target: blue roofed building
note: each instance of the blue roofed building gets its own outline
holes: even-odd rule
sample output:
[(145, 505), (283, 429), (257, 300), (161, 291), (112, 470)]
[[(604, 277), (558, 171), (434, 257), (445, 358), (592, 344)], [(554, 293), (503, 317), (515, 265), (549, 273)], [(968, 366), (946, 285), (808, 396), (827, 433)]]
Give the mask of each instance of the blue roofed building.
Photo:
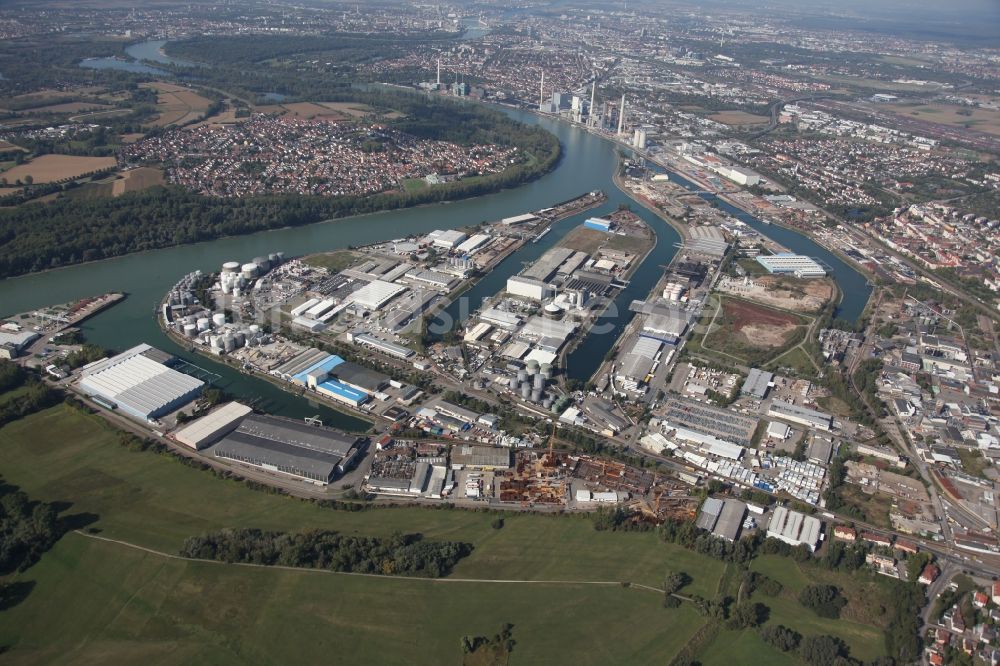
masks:
[(591, 217), (586, 220), (583, 225), (585, 228), (592, 229), (608, 233), (611, 231), (612, 221), (603, 218)]

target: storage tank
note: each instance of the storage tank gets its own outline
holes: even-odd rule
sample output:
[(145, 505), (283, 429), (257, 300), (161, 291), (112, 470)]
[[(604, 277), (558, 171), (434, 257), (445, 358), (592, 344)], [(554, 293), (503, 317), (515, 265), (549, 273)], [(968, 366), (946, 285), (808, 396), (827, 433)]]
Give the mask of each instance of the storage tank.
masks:
[(553, 403), (553, 399), (550, 397), (546, 397), (542, 404), (545, 409), (550, 410), (551, 410)]
[(203, 317), (198, 319), (196, 323), (197, 329), (200, 332), (208, 331), (211, 327), (211, 321), (208, 317)]
[(531, 388), (530, 384), (526, 382), (522, 385), (521, 390), (521, 397), (526, 400), (529, 399), (531, 392)]
[(538, 361), (534, 359), (532, 359), (527, 362), (527, 369), (530, 374), (534, 374), (538, 372), (540, 365)]
[(197, 325), (193, 323), (184, 324), (183, 331), (186, 336), (191, 337), (195, 337), (197, 330)]
[(233, 335), (235, 342), (235, 347), (243, 347), (246, 341), (246, 337), (243, 331), (236, 331)]
[(222, 273), (237, 273), (240, 269), (240, 264), (235, 261), (230, 261), (224, 263), (222, 267)]
[(523, 382), (527, 381), (529, 376), (527, 370), (522, 369), (517, 372), (517, 382)]
[(258, 256), (253, 259), (253, 263), (257, 266), (258, 273), (263, 273), (270, 269), (270, 262), (268, 258), (263, 256)]
[(534, 375), (534, 388), (537, 392), (544, 388), (545, 384), (545, 378), (541, 373)]
[(213, 349), (222, 349), (223, 345), (222, 335), (214, 335), (210, 337), (210, 344)]
[(271, 267), (274, 267), (281, 263), (277, 253), (270, 253), (268, 256), (269, 264), (270, 262)]
[(537, 389), (532, 392), (531, 397), (531, 401), (537, 403), (541, 401), (543, 392), (542, 389)]
[(511, 390), (515, 391), (518, 389), (519, 383), (518, 378), (516, 377), (511, 377), (509, 386)]
[(241, 277), (246, 280), (250, 280), (254, 278), (257, 274), (258, 268), (257, 264), (253, 263), (247, 263), (243, 265), (241, 271)]
[(260, 325), (255, 324), (251, 324), (248, 329), (251, 335), (255, 337), (259, 335), (261, 331)]
[(541, 363), (540, 366), (540, 372), (543, 377), (547, 379), (552, 378), (553, 374), (553, 369), (551, 363)]
[(280, 251), (279, 251), (275, 253), (278, 263), (283, 263), (285, 259), (285, 253)]
[(234, 350), (236, 346), (235, 336), (231, 333), (226, 333), (223, 337), (223, 347), (226, 352), (230, 352)]
[(221, 312), (213, 314), (212, 319), (213, 324), (217, 327), (225, 326), (226, 321), (226, 317), (224, 313)]
[(240, 298), (242, 295), (242, 291), (240, 287), (236, 286), (234, 286), (232, 294), (234, 298)]

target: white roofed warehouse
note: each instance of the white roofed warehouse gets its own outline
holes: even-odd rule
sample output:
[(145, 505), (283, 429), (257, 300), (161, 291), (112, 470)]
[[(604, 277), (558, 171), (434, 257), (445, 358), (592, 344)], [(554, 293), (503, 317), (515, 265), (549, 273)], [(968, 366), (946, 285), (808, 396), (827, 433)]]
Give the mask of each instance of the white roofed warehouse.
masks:
[(204, 387), (204, 382), (172, 369), (158, 359), (166, 355), (149, 345), (142, 344), (115, 356), (89, 364), (82, 369), (79, 387), (87, 394), (100, 399), (130, 416), (142, 420), (152, 420), (176, 410), (198, 397)]

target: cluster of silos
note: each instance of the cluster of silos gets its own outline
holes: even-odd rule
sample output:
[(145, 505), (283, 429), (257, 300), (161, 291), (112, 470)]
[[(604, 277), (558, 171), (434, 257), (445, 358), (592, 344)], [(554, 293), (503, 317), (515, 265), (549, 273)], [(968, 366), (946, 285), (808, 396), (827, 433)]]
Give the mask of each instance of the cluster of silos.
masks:
[(201, 271), (195, 271), (184, 276), (171, 290), (167, 295), (166, 302), (168, 306), (182, 306), (193, 305), (195, 302), (195, 296), (193, 288), (196, 282), (200, 279), (202, 275)]
[(539, 403), (547, 407), (551, 405), (552, 400), (545, 392), (546, 383), (553, 377), (553, 366), (548, 363), (541, 363), (533, 359), (528, 361), (524, 368), (518, 370), (515, 376), (511, 377), (510, 388), (513, 392), (518, 393), (523, 400)]
[(224, 294), (231, 294), (236, 297), (241, 296), (246, 285), (280, 264), (284, 261), (284, 253), (276, 252), (266, 256), (255, 257), (252, 261), (241, 264), (235, 261), (224, 262), (220, 275), (220, 286)]
[[(211, 348), (218, 353), (227, 353), (246, 346), (259, 346), (265, 342), (265, 337), (259, 325), (254, 324), (244, 328), (227, 328), (218, 330), (216, 334), (209, 335), (208, 340)], [(217, 321), (221, 316), (222, 322), (220, 326), (225, 325), (224, 315), (218, 313), (213, 316), (213, 321)]]
[(663, 293), (663, 298), (669, 301), (673, 301), (674, 302), (679, 301), (685, 289), (682, 285), (673, 282), (669, 282), (664, 286)]

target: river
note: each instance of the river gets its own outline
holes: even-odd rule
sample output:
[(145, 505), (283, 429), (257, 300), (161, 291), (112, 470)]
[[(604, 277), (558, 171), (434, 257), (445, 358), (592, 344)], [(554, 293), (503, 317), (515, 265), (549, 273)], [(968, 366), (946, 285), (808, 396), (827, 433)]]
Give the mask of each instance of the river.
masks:
[(125, 50), (126, 54), (134, 60), (127, 60), (115, 58), (89, 58), (80, 62), (80, 66), (93, 69), (117, 69), (137, 73), (171, 75), (167, 70), (148, 65), (142, 61), (147, 61), (184, 66), (195, 66), (195, 63), (170, 57), (164, 54), (162, 49), (168, 40), (153, 40), (129, 45)]
[[(443, 228), (453, 228), (537, 210), (593, 190), (603, 190), (610, 197), (602, 207), (558, 222), (540, 243), (531, 243), (501, 264), (465, 295), (473, 310), (484, 297), (498, 292), (508, 276), (519, 271), (525, 261), (532, 261), (588, 216), (608, 213), (621, 204), (628, 204), (657, 232), (658, 244), (633, 276), (628, 288), (619, 293), (610, 312), (618, 315), (605, 318), (596, 329), (568, 358), (568, 372), (571, 377), (587, 378), (597, 369), (605, 353), (632, 316), (627, 307), (632, 298), (644, 298), (675, 254), (679, 236), (663, 219), (633, 202), (613, 185), (612, 174), (616, 164), (616, 146), (611, 142), (563, 122), (515, 110), (506, 110), (514, 119), (544, 127), (560, 138), (564, 156), (553, 171), (531, 184), (474, 199), (419, 208), (399, 210), (158, 250), (0, 281), (0, 316), (102, 293), (125, 290), (130, 298), (85, 323), (84, 330), (89, 341), (120, 351), (143, 341), (182, 357), (222, 376), (217, 385), (236, 396), (257, 400), (260, 408), (294, 418), (319, 414), (330, 425), (351, 429), (359, 427), (359, 420), (288, 393), (267, 382), (244, 375), (218, 362), (186, 352), (161, 333), (154, 311), (163, 294), (184, 274), (192, 270), (217, 271), (225, 260), (246, 261), (255, 256), (281, 250), (292, 256), (360, 245)], [(762, 232), (793, 248), (785, 233), (799, 236), (803, 253), (820, 257), (835, 267), (837, 281), (847, 285), (840, 314), (846, 318), (859, 314), (868, 298), (864, 280), (827, 251), (794, 232), (761, 224)]]

